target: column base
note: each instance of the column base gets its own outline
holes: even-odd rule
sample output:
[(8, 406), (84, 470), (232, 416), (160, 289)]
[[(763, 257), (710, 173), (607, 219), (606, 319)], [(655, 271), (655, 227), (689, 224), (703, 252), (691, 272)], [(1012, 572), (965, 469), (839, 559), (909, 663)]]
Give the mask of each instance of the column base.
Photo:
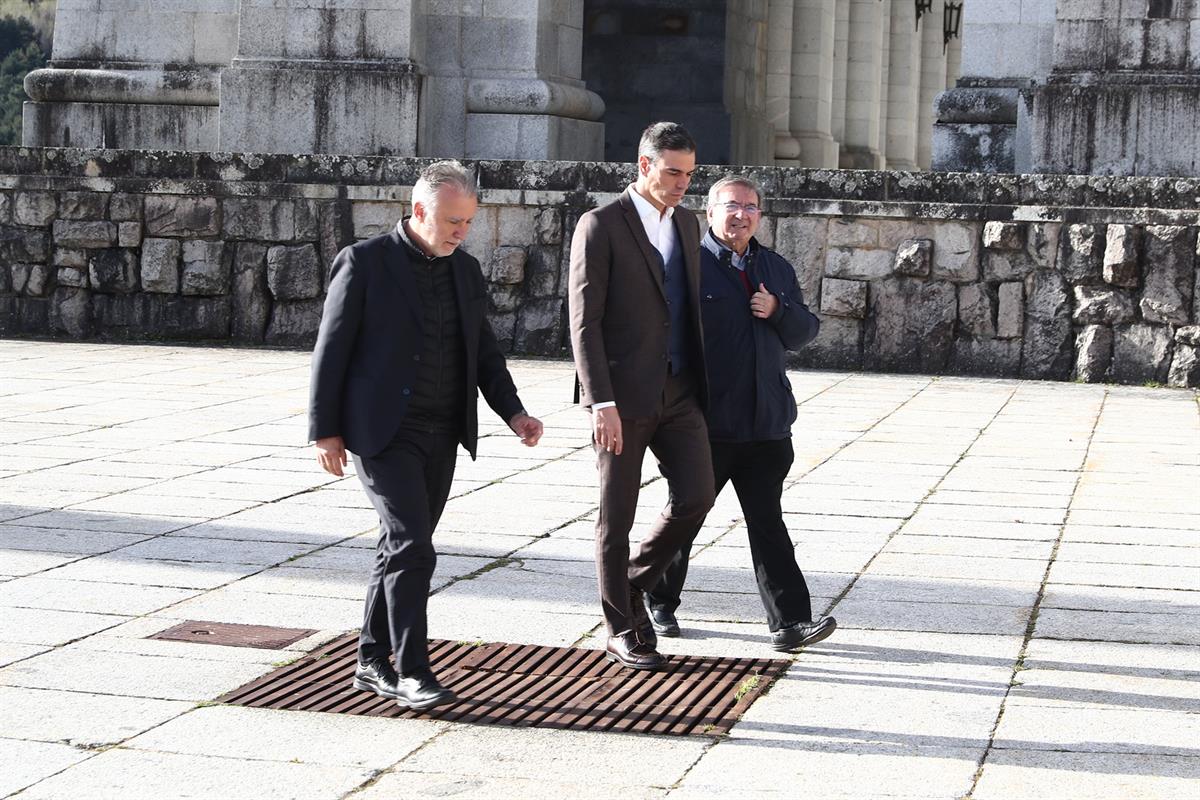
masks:
[(466, 118), (465, 157), (470, 158), (597, 161), (604, 159), (604, 124), (600, 123), (551, 115), (529, 114), (497, 114), (467, 113)]
[(284, 61), (236, 62), (221, 75), (220, 149), (233, 152), (350, 154), (411, 156), (417, 153), (417, 113), (420, 79), (413, 62), (288, 62)]
[(860, 148), (842, 145), (839, 152), (838, 161), (838, 167), (842, 169), (877, 170), (884, 168), (885, 159), (878, 151), (868, 148)]
[(837, 168), (839, 164), (839, 143), (827, 134), (801, 132), (795, 135), (801, 146), (800, 160), (808, 167), (817, 168)]
[(152, 149), (198, 151), (214, 151), (218, 149), (218, 106), (130, 103), (126, 104), (99, 102), (27, 102), (23, 104), (22, 145), (29, 147), (63, 147), (129, 149)]

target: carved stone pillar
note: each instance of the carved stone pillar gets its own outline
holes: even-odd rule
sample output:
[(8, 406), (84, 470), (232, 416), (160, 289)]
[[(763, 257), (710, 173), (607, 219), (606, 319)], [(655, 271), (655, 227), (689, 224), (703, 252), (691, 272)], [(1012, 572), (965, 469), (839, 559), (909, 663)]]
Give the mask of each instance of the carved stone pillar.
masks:
[(848, 33), (845, 122), (839, 164), (842, 168), (863, 169), (879, 169), (882, 165), (882, 157), (878, 151), (883, 42), (882, 7), (879, 0), (851, 0)]

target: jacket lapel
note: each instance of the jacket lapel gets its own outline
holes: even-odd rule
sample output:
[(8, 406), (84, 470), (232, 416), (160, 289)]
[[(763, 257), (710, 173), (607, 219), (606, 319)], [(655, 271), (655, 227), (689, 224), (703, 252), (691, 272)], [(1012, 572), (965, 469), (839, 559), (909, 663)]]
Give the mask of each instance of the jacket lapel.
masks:
[(630, 230), (643, 255), (647, 267), (650, 271), (663, 299), (667, 299), (663, 277), (663, 265), (661, 256), (649, 241), (643, 224), (632, 199), (629, 194), (633, 189), (628, 189), (619, 197), (619, 202)]

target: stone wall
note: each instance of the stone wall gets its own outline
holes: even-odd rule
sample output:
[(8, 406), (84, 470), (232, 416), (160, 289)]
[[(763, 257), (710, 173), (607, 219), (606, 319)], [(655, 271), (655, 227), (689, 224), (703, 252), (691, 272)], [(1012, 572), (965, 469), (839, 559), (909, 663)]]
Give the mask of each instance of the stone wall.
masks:
[[(760, 239), (792, 260), (809, 304), (823, 316), (821, 336), (797, 358), (799, 364), (821, 367), (1200, 386), (1200, 283), (1197, 279), (1200, 179), (942, 174), (761, 168), (753, 172), (767, 190)], [(410, 187), (424, 161), (415, 159), (0, 148), (0, 334), (73, 338), (198, 340), (305, 347), (311, 345), (319, 320), (327, 266), (340, 246), (388, 230), (407, 207)], [(520, 354), (565, 355), (565, 280), (571, 232), (583, 211), (616, 196), (633, 177), (632, 165), (606, 163), (477, 161), (483, 203), (468, 242), (490, 281), (492, 321), (507, 350)], [(695, 210), (722, 167), (701, 167), (687, 203)]]

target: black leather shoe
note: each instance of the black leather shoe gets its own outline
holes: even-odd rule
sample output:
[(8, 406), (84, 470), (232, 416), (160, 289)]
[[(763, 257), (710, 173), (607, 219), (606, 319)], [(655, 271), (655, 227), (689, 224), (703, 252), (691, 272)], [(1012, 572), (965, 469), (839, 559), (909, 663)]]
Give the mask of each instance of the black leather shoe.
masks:
[(630, 589), (630, 601), (631, 621), (640, 640), (652, 649), (657, 647), (657, 636), (646, 609), (643, 591), (631, 584)]
[(799, 649), (823, 640), (833, 633), (837, 626), (836, 620), (832, 617), (825, 617), (815, 622), (801, 623), (780, 629), (772, 634), (773, 644), (773, 650), (784, 652), (794, 652)]
[(608, 660), (631, 669), (640, 670), (659, 670), (666, 666), (666, 659), (652, 647), (644, 643), (634, 631), (628, 631), (608, 637), (606, 648), (606, 656)]
[(672, 638), (679, 637), (681, 633), (680, 627), (674, 614), (664, 608), (656, 608), (652, 606), (649, 611), (651, 623), (655, 632), (664, 637)]
[(352, 686), (357, 690), (373, 692), (382, 697), (393, 699), (397, 697), (397, 685), (399, 678), (388, 658), (378, 658), (365, 663), (359, 662), (356, 668)]
[(398, 678), (396, 701), (399, 706), (415, 710), (424, 710), (454, 702), (458, 699), (454, 692), (440, 684), (431, 671), (427, 670)]

